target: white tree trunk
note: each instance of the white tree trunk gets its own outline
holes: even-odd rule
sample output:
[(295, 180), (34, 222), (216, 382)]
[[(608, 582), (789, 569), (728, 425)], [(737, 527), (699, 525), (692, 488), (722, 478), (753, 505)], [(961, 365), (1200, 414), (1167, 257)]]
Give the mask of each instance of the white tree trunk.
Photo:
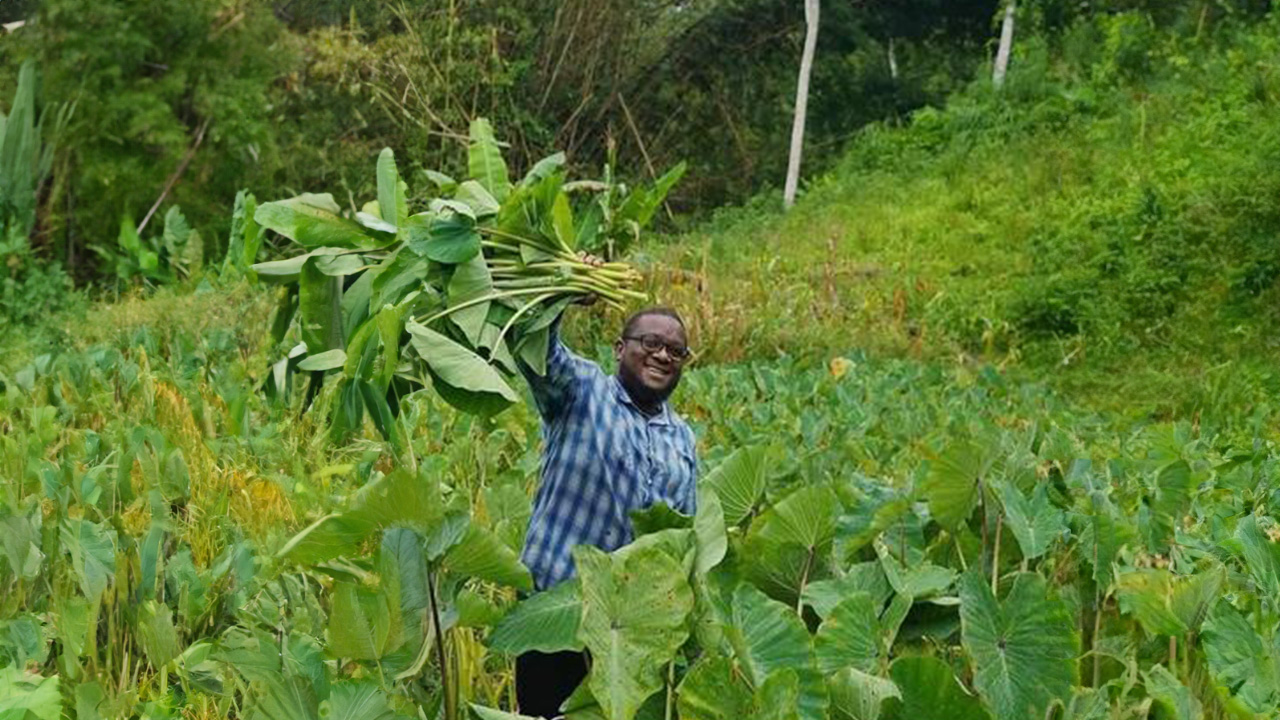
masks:
[(890, 38), (888, 44), (888, 62), (892, 79), (897, 80), (899, 76), (899, 70), (896, 58), (894, 38)]
[(791, 138), (788, 168), (784, 189), (784, 206), (789, 209), (794, 203), (799, 177), (805, 125), (809, 85), (813, 59), (815, 53), (819, 23), (819, 0), (805, 0), (806, 36), (798, 80), (795, 111)]
[(1015, 26), (1016, 0), (1009, 0), (1006, 6), (1002, 27), (1001, 37), (993, 73), (993, 84), (998, 88), (1002, 86), (1005, 80), (1011, 53)]

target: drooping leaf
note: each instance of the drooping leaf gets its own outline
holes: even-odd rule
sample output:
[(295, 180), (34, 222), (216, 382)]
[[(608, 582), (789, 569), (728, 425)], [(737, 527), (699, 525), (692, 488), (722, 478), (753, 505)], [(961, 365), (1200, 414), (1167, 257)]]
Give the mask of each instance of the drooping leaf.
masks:
[(386, 245), (394, 240), (395, 236), (370, 230), (353, 221), (341, 216), (341, 210), (330, 193), (319, 194), (305, 193), (294, 198), (260, 204), (256, 210), (253, 218), (262, 227), (276, 232), (308, 248), (327, 246), (343, 248), (375, 249)]
[(405, 189), (397, 169), (394, 153), (390, 148), (385, 148), (380, 152), (377, 164), (377, 192), (379, 208), (382, 220), (394, 228), (401, 226), (408, 215)]
[(814, 638), (814, 654), (819, 670), (826, 676), (850, 667), (870, 674), (877, 670), (882, 653), (880, 624), (878, 618), (878, 608), (870, 595), (864, 592), (856, 592), (842, 600), (823, 621)]
[(516, 713), (508, 712), (486, 707), (471, 703), (470, 707), (475, 717), (481, 720), (537, 720), (536, 718)]
[(581, 580), (583, 609), (579, 637), (591, 653), (593, 662), (587, 683), (608, 720), (631, 720), (645, 699), (662, 687), (665, 666), (688, 636), (687, 618), (693, 607), (693, 595), (678, 563), (656, 548), (647, 548), (616, 559), (590, 546), (580, 546), (574, 550), (574, 558)]
[(1018, 574), (1009, 595), (999, 603), (981, 573), (969, 572), (960, 581), (962, 642), (974, 665), (974, 683), (987, 705), (999, 720), (1043, 716), (1046, 708), (1055, 699), (1067, 700), (1076, 678), (1078, 643), (1072, 619), (1065, 605), (1052, 594), (1043, 579), (1032, 573)]
[(546, 653), (582, 649), (582, 642), (577, 638), (582, 612), (582, 604), (579, 583), (575, 580), (561, 583), (548, 590), (537, 593), (522, 601), (498, 622), (487, 641), (492, 649), (514, 655), (534, 650)]
[(1204, 650), (1213, 679), (1253, 712), (1262, 713), (1274, 710), (1280, 703), (1280, 638), (1263, 639), (1244, 615), (1227, 601), (1221, 600), (1215, 606), (1203, 626), (1202, 634)]
[(310, 258), (303, 264), (299, 280), (299, 298), (298, 315), (302, 341), (306, 344), (308, 355), (315, 355), (328, 350), (343, 348), (344, 339), (341, 306), (342, 288), (341, 278), (325, 275), (317, 268), (315, 258)]
[(74, 573), (84, 595), (93, 603), (98, 600), (115, 574), (116, 548), (116, 531), (83, 519), (72, 518), (65, 521), (61, 529), (62, 544), (71, 556)]
[(303, 371), (325, 371), (340, 368), (346, 363), (347, 356), (345, 351), (341, 349), (332, 349), (312, 354), (297, 364), (297, 369)]
[(390, 599), (383, 593), (375, 592), (351, 583), (341, 582), (335, 585), (333, 592), (333, 604), (329, 619), (327, 651), (335, 657), (343, 657), (361, 660), (378, 660), (396, 648), (402, 642), (399, 609), (391, 607)]
[(472, 523), (461, 540), (444, 556), (443, 564), (446, 569), (465, 577), (469, 576), (505, 585), (521, 590), (533, 590), (532, 578), (528, 570), (519, 560), (517, 554), (490, 531)]
[(723, 507), (725, 522), (729, 525), (737, 525), (750, 513), (764, 490), (766, 478), (765, 473), (765, 462), (768, 452), (767, 446), (751, 446), (736, 450), (709, 473), (703, 482), (717, 493)]
[(478, 345), (490, 310), (490, 301), (474, 302), (492, 294), (494, 290), (490, 270), (482, 255), (477, 253), (469, 260), (457, 265), (448, 285), (448, 300), (451, 306), (456, 306), (466, 303), (476, 303), (451, 313), (448, 318), (462, 331), (472, 346)]
[(468, 206), (476, 218), (482, 218), (497, 214), (502, 206), (484, 186), (473, 180), (467, 180), (458, 186), (454, 199)]
[(1280, 545), (1269, 542), (1259, 527), (1255, 516), (1249, 515), (1239, 521), (1236, 528), (1235, 538), (1239, 543), (1249, 573), (1260, 592), (1270, 597), (1280, 597)]
[(727, 553), (728, 544), (723, 509), (716, 492), (707, 486), (698, 489), (694, 528), (697, 545), (697, 554), (695, 564), (696, 575), (704, 575), (721, 562)]
[(1154, 497), (1149, 498), (1150, 518), (1148, 546), (1152, 552), (1164, 554), (1169, 551), (1170, 544), (1174, 539), (1174, 526), (1180, 523), (1190, 505), (1192, 489), (1194, 480), (1190, 466), (1184, 461), (1180, 460), (1163, 467), (1157, 474)]
[(442, 385), (459, 391), (453, 397), (442, 392), (445, 398), (461, 410), (473, 412), (490, 413), (517, 401), (519, 397), (496, 370), (477, 355), (446, 337), (426, 327), (410, 321), (405, 325), (411, 336), (411, 343)]
[(1049, 499), (1046, 485), (1042, 483), (1036, 486), (1031, 499), (1026, 498), (1017, 488), (1010, 484), (1000, 486), (1000, 495), (1003, 505), (1007, 524), (1014, 535), (1025, 558), (1035, 559), (1047, 552), (1053, 542), (1062, 536), (1066, 529), (1062, 511), (1052, 505)]
[[(948, 665), (937, 658), (924, 656), (908, 656), (896, 660), (890, 669), (890, 676), (900, 692), (899, 697), (886, 699), (881, 716), (889, 720), (921, 720), (934, 717), (939, 710), (945, 708), (947, 718), (951, 720), (991, 720), (991, 716), (978, 700), (964, 689)], [(1025, 719), (1031, 715), (1021, 715)]]
[(1200, 702), (1192, 693), (1191, 689), (1184, 685), (1162, 665), (1153, 665), (1150, 670), (1143, 673), (1144, 684), (1148, 693), (1165, 711), (1172, 720), (1203, 720), (1203, 708)]

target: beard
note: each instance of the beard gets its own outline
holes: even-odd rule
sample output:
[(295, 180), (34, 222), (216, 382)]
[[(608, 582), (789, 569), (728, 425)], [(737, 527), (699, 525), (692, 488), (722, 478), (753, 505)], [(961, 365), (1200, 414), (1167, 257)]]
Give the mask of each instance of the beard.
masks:
[(674, 391), (680, 380), (680, 371), (673, 371), (669, 380), (664, 384), (650, 383), (626, 366), (621, 366), (618, 371), (619, 378), (624, 388), (635, 403), (642, 406), (656, 406), (665, 402)]

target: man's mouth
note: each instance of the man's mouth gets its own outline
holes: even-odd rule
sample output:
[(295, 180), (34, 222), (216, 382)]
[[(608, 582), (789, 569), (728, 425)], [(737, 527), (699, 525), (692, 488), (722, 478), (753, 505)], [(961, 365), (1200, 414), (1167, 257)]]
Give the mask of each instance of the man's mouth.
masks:
[(666, 382), (671, 378), (672, 374), (671, 369), (652, 365), (645, 365), (644, 370), (650, 379), (659, 382)]

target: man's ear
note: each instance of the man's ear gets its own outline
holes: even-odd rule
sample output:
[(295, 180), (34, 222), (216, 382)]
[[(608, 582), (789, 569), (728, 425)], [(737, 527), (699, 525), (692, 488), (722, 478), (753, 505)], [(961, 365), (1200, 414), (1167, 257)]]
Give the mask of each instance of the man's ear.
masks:
[(623, 345), (623, 341), (620, 339), (614, 341), (615, 342), (613, 346), (615, 362), (620, 362), (621, 360)]

